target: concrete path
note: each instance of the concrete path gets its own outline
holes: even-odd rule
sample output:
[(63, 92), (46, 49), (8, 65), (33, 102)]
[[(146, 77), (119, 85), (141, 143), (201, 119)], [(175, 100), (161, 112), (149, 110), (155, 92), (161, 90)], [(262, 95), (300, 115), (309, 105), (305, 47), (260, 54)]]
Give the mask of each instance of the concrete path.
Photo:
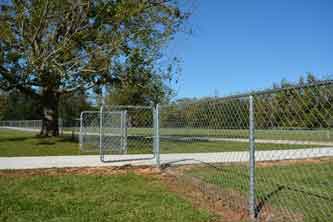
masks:
[[(128, 161), (116, 162), (102, 163), (98, 155), (86, 155), (81, 156), (54, 156), (32, 157), (0, 157), (0, 169), (27, 169), (48, 168), (79, 167), (117, 166), (120, 166), (128, 164), (135, 165), (155, 165), (156, 163), (155, 159), (135, 161)], [(161, 164), (196, 164), (204, 162), (207, 163), (220, 163), (243, 162), (248, 161), (249, 157), (248, 152), (222, 152), (218, 153), (197, 153), (175, 154), (160, 154)], [(289, 150), (257, 151), (256, 154), (256, 160), (259, 161), (288, 160), (303, 159), (323, 157), (333, 157), (333, 147), (323, 148), (301, 149)], [(141, 154), (139, 155), (115, 155), (105, 156), (105, 160), (110, 161), (117, 161), (132, 158), (151, 158), (152, 155)]]
[[(86, 167), (109, 166), (120, 166), (128, 164), (135, 165), (155, 165), (156, 161), (148, 154), (140, 154), (136, 155), (113, 155), (105, 156), (105, 160), (109, 163), (101, 163), (99, 155), (66, 156), (53, 156), (31, 157), (0, 157), (0, 169), (26, 169), (47, 168), (51, 168), (55, 167), (59, 168), (68, 167)], [(326, 145), (332, 145), (329, 147), (323, 147), (303, 149), (278, 150), (264, 151), (256, 151), (256, 161), (292, 160), (293, 159), (304, 159), (322, 157), (333, 157), (333, 148), (333, 144), (327, 143), (300, 141), (278, 140), (256, 140), (257, 143), (291, 144)], [(190, 153), (168, 154), (161, 154), (160, 156), (161, 164), (194, 164), (203, 162), (208, 163), (218, 163), (241, 162), (248, 161), (249, 157), (248, 152), (229, 152), (207, 153)], [(212, 141), (223, 141), (248, 142), (248, 139), (222, 138), (208, 138)], [(10, 129), (38, 132), (38, 129), (15, 128), (11, 127)], [(121, 161), (127, 159), (144, 159), (146, 160), (132, 161)]]

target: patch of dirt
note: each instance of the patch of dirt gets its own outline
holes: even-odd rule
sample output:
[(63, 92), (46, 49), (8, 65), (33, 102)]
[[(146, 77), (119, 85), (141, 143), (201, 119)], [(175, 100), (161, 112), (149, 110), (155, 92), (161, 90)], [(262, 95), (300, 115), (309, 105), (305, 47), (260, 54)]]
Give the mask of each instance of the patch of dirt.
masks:
[(249, 217), (248, 213), (246, 209), (246, 200), (237, 192), (231, 190), (222, 192), (221, 189), (214, 185), (208, 184), (196, 178), (191, 177), (187, 176), (182, 173), (191, 167), (189, 166), (178, 167), (178, 171), (167, 169), (160, 175), (160, 179), (166, 184), (169, 190), (178, 194), (186, 199), (190, 201), (195, 208), (204, 209), (218, 216), (216, 221), (231, 222), (249, 221)]
[(127, 165), (119, 167), (84, 167), (64, 168), (60, 168), (38, 169), (14, 170), (0, 170), (0, 176), (50, 176), (73, 175), (101, 175), (101, 176), (125, 174), (131, 172), (141, 175), (155, 175), (159, 174), (160, 170), (158, 168), (149, 166), (135, 167), (131, 165)]
[[(165, 169), (161, 174), (160, 179), (166, 184), (170, 191), (177, 193), (192, 203), (194, 207), (207, 210), (212, 213), (221, 217), (216, 221), (233, 222), (239, 222), (252, 221), (249, 216), (248, 209), (248, 201), (247, 196), (235, 190), (228, 188), (224, 188), (219, 185), (210, 184), (198, 178), (186, 174), (186, 171), (191, 169), (201, 167), (199, 166), (188, 165), (184, 166), (179, 166)], [(280, 222), (291, 221), (300, 222), (304, 221), (303, 215), (291, 212), (287, 209), (278, 209), (274, 208), (268, 203), (264, 203), (256, 220), (258, 222)]]

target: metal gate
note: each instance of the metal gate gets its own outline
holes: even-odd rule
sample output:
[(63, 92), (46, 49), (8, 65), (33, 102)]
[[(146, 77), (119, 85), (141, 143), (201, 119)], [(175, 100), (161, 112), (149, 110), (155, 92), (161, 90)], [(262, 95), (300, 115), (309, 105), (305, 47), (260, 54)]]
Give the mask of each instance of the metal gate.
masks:
[(101, 135), (102, 141), (101, 154), (127, 154), (127, 123), (126, 125), (127, 119), (127, 111), (103, 112), (101, 113), (102, 117)]
[[(157, 164), (159, 164), (159, 160), (158, 156), (159, 151), (158, 132), (158, 109), (148, 106), (104, 106), (98, 111), (89, 111), (81, 113), (80, 123), (80, 145), (81, 151), (99, 153), (102, 162), (109, 162), (132, 161), (139, 160), (156, 159)], [(118, 156), (120, 155), (124, 155), (124, 157)]]
[(80, 147), (80, 151), (83, 152), (96, 153), (100, 152), (100, 112), (98, 111), (85, 111), (81, 113), (80, 118), (80, 133), (79, 137)]

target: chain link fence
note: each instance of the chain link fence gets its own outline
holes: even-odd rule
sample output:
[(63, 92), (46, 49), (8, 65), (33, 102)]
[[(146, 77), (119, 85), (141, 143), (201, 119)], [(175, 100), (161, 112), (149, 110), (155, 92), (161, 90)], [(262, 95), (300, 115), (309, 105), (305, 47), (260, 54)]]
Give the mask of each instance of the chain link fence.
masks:
[(149, 154), (150, 156), (139, 158), (136, 157), (124, 159), (128, 161), (130, 160), (155, 158), (154, 145), (154, 121), (155, 115), (154, 108), (149, 106), (106, 106), (101, 109), (102, 114), (101, 147), (102, 160), (106, 161), (108, 160), (103, 159), (105, 154)]
[(100, 112), (98, 111), (85, 111), (81, 113), (80, 120), (80, 135), (79, 139), (80, 145), (80, 151), (85, 152), (91, 152), (95, 153), (100, 151), (100, 129), (101, 131), (100, 122)]
[[(30, 132), (40, 132), (40, 131), (42, 127), (42, 120), (7, 120), (5, 121), (0, 121), (0, 128), (4, 128), (8, 129), (19, 130)], [(78, 141), (80, 126), (80, 119), (68, 120), (59, 119), (58, 121), (59, 131), (60, 135), (71, 135), (72, 140)]]
[(42, 120), (10, 120), (6, 121), (0, 121), (0, 127), (17, 128), (35, 129), (40, 129), (42, 125)]
[[(194, 101), (181, 101), (155, 107), (135, 106), (106, 106), (97, 111), (82, 112), (80, 120), (62, 121), (60, 125), (65, 134), (79, 135), (81, 151), (101, 154), (101, 161), (108, 162), (108, 155), (124, 155), (119, 161), (128, 161), (142, 159), (156, 159), (157, 165), (161, 160), (161, 168), (172, 174), (190, 190), (202, 193), (196, 197), (198, 202), (207, 201), (210, 207), (223, 211), (227, 209), (232, 220), (246, 220), (250, 218), (260, 221), (333, 221), (333, 82), (323, 82), (314, 84), (226, 97), (205, 99)], [(23, 121), (0, 121), (0, 127), (25, 129), (38, 131), (41, 127), (41, 120), (25, 120)], [(144, 155), (140, 159), (135, 155)]]
[[(257, 141), (276, 142), (277, 151), (256, 152), (256, 171), (255, 175), (256, 197), (255, 214), (259, 216), (272, 214), (275, 209), (275, 218), (281, 221), (333, 221), (333, 139), (331, 138), (333, 119), (333, 85), (329, 83), (324, 83), (295, 88), (290, 88), (279, 91), (258, 94), (254, 97), (256, 132)], [(288, 149), (283, 148), (288, 143)]]
[(87, 152), (100, 152), (102, 162), (108, 162), (106, 155), (145, 154), (149, 155), (141, 158), (128, 158), (118, 160), (120, 161), (126, 161), (146, 159), (154, 159), (156, 156), (156, 128), (154, 124), (156, 124), (156, 113), (154, 108), (149, 106), (103, 106), (99, 112), (84, 112), (81, 114), (80, 143), (81, 150)]
[[(223, 209), (230, 209), (235, 213), (233, 218), (239, 220), (251, 218), (261, 221), (333, 221), (333, 140), (332, 136), (333, 112), (333, 85), (330, 81), (316, 84), (240, 95), (221, 98), (201, 100), (194, 102), (180, 102), (160, 107), (160, 149), (162, 154), (178, 153), (177, 162), (189, 165), (174, 165), (168, 169), (189, 187), (202, 193), (213, 207), (219, 208), (219, 204), (223, 203)], [(163, 154), (160, 159), (163, 163)]]
[[(180, 165), (172, 165), (167, 169), (180, 180), (185, 187), (191, 187), (192, 190), (203, 193), (206, 199), (197, 201), (207, 202), (214, 207), (222, 201), (227, 206), (241, 215), (247, 214), (249, 208), (247, 194), (249, 190), (249, 166), (248, 162), (249, 152), (249, 96), (213, 100), (212, 99), (193, 102), (182, 102), (169, 105), (160, 106), (160, 150), (162, 154), (166, 154), (176, 153), (181, 157), (176, 160)], [(241, 190), (247, 192), (241, 194)], [(163, 155), (160, 160), (163, 161)]]

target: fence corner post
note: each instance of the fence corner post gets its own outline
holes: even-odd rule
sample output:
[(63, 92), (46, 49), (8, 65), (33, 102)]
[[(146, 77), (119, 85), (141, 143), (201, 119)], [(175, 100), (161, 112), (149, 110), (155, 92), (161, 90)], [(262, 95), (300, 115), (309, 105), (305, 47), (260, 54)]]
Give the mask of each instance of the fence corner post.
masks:
[(252, 95), (250, 95), (249, 98), (249, 172), (249, 213), (252, 220), (255, 220), (257, 215), (256, 214), (256, 200), (255, 181), (255, 154), (256, 150), (255, 137), (255, 124), (254, 103), (254, 99)]
[(156, 104), (155, 108), (154, 106), (154, 153), (156, 161), (156, 166), (159, 167), (160, 167), (160, 143), (159, 120), (159, 104)]

